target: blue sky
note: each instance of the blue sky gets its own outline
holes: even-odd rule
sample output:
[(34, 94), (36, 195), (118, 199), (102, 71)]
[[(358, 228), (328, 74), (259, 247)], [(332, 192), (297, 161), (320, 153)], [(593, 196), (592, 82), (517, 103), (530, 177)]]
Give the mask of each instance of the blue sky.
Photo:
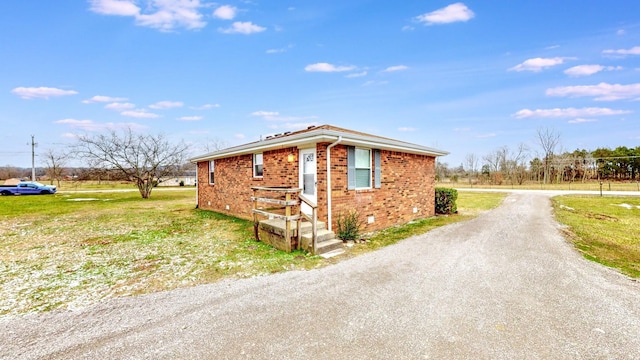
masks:
[[(333, 0), (321, 1), (92, 0), (46, 1), (0, 1), (0, 165), (31, 166), (30, 137), (35, 134), (38, 154), (50, 149), (59, 150), (74, 142), (74, 135), (130, 127), (140, 132), (160, 133), (191, 144), (193, 155), (203, 154), (206, 143), (235, 145), (257, 140), (261, 136), (299, 129), (311, 125), (330, 124), (442, 149), (452, 153), (440, 160), (457, 167), (470, 152), (482, 157), (500, 147), (528, 143), (533, 153), (538, 149), (535, 139), (537, 127), (552, 128), (560, 133), (562, 149), (640, 146), (640, 0), (438, 1)], [(44, 165), (40, 156), (35, 165)]]

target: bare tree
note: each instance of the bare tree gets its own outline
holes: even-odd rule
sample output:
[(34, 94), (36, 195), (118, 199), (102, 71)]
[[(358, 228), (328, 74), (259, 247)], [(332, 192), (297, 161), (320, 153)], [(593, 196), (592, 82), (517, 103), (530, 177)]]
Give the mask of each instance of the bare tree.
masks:
[(48, 149), (42, 156), (43, 156), (45, 164), (45, 172), (50, 179), (51, 185), (55, 179), (59, 188), (60, 185), (60, 181), (63, 175), (65, 166), (69, 155), (62, 151), (56, 151), (52, 149)]
[(203, 147), (205, 152), (208, 153), (213, 152), (224, 149), (228, 147), (229, 147), (229, 143), (225, 140), (218, 138), (209, 138)]
[(526, 178), (526, 162), (528, 158), (528, 148), (525, 143), (520, 143), (514, 151), (506, 147), (503, 148), (504, 153), (503, 158), (505, 162), (502, 166), (503, 170), (513, 186), (515, 180), (521, 186)]
[(552, 161), (556, 151), (556, 149), (560, 142), (560, 134), (554, 129), (545, 128), (539, 127), (537, 130), (537, 137), (538, 143), (543, 150), (543, 154), (544, 178), (543, 183), (545, 184), (548, 182), (549, 178)]
[(505, 163), (505, 153), (509, 151), (507, 147), (496, 149), (496, 150), (488, 154), (483, 157), (485, 164), (484, 164), (490, 172), (490, 176), (489, 179), (492, 184), (501, 185), (504, 179), (501, 166)]
[(472, 153), (468, 153), (465, 158), (465, 161), (467, 166), (467, 170), (469, 173), (469, 183), (472, 184), (472, 178), (476, 176), (477, 169), (478, 167), (479, 159), (476, 154)]
[(510, 149), (508, 146), (504, 146), (497, 149), (483, 157), (485, 164), (491, 172), (491, 179), (494, 184), (500, 185), (504, 179), (508, 179), (511, 185), (514, 185), (514, 181), (517, 181), (521, 185), (526, 178), (526, 162), (528, 155), (528, 149), (526, 145), (522, 143), (514, 150)]
[(14, 166), (10, 165), (5, 165), (7, 166), (0, 167), (0, 179), (4, 180), (21, 177), (21, 170)]
[(438, 162), (440, 161), (436, 162), (436, 175), (437, 181), (443, 181), (450, 175), (450, 171), (448, 163), (444, 162)]
[(84, 135), (79, 137), (74, 149), (77, 156), (88, 163), (89, 167), (114, 171), (124, 176), (136, 184), (143, 198), (149, 198), (152, 190), (162, 179), (178, 175), (181, 171), (187, 155), (187, 145), (183, 142), (174, 145), (162, 135), (136, 134), (129, 128), (121, 132), (111, 131), (106, 134), (91, 136)]

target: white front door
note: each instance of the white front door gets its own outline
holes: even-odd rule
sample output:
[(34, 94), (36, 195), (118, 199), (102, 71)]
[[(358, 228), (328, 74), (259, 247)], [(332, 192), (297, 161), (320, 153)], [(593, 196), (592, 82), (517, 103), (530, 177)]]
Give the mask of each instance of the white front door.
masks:
[[(310, 149), (301, 149), (299, 152), (300, 165), (299, 163), (299, 176), (300, 188), (302, 188), (302, 194), (307, 198), (317, 204), (317, 170), (316, 151), (315, 147)], [(307, 214), (311, 214), (311, 208), (302, 202), (301, 210)]]

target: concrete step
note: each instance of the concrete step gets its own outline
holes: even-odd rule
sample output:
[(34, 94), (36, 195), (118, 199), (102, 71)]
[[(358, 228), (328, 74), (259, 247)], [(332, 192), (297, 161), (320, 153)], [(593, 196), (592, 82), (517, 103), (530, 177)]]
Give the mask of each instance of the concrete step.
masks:
[(324, 241), (320, 243), (317, 243), (316, 255), (323, 255), (331, 253), (333, 257), (334, 256), (344, 252), (343, 241), (339, 239), (334, 239), (332, 240)]
[[(318, 245), (323, 242), (335, 239), (335, 233), (331, 231), (322, 229), (317, 231), (317, 237), (316, 241)], [(309, 231), (309, 233), (303, 234), (301, 238), (301, 249), (311, 249), (312, 245), (312, 235)]]
[[(304, 220), (301, 224), (301, 234), (305, 235), (303, 234), (311, 233), (312, 229), (312, 225), (311, 222), (305, 221)], [(317, 221), (317, 229), (318, 231), (327, 229), (326, 224), (326, 223), (321, 221)]]
[(344, 248), (336, 248), (338, 249), (331, 250), (331, 251), (320, 254), (320, 256), (326, 259), (340, 255), (344, 254), (345, 252)]
[[(315, 251), (316, 255), (320, 255), (325, 254), (331, 252), (336, 252), (336, 256), (339, 250), (344, 252), (343, 245), (343, 241), (335, 238), (335, 234), (331, 231), (326, 230), (318, 231), (316, 243), (317, 247)], [(302, 236), (301, 243), (303, 249), (310, 250), (312, 246), (312, 239), (311, 234), (306, 234)]]

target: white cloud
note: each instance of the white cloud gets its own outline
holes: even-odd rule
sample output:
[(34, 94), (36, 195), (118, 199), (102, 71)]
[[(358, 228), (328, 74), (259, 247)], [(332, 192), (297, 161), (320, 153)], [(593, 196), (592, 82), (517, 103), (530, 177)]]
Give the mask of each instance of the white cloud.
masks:
[(183, 121), (199, 121), (203, 119), (203, 117), (201, 116), (185, 116), (178, 118), (178, 120)]
[[(211, 132), (208, 130), (193, 130), (189, 131), (189, 134), (196, 135), (210, 134), (209, 133)], [(202, 150), (205, 151), (207, 150)]]
[(602, 53), (608, 55), (619, 55), (623, 56), (630, 55), (640, 55), (640, 46), (636, 46), (629, 49), (618, 49), (614, 50), (614, 49), (603, 50)]
[(393, 72), (400, 71), (408, 69), (408, 67), (404, 65), (398, 65), (396, 66), (391, 66), (386, 68), (383, 72)]
[(157, 109), (163, 109), (178, 108), (183, 107), (184, 103), (183, 102), (175, 101), (161, 101), (156, 103), (148, 106), (150, 107), (148, 108)]
[(55, 97), (73, 95), (78, 94), (78, 92), (71, 90), (65, 90), (56, 88), (44, 87), (18, 87), (11, 90), (11, 92), (19, 96), (24, 99), (31, 99), (40, 98), (47, 99), (51, 97)]
[(332, 64), (326, 63), (317, 63), (313, 64), (305, 66), (305, 71), (310, 72), (342, 72), (355, 70), (357, 68), (354, 66), (337, 66)]
[(474, 137), (478, 138), (489, 138), (497, 136), (497, 134), (495, 133), (487, 133), (483, 134), (479, 134)]
[(624, 69), (620, 66), (610, 66), (604, 67), (606, 66), (599, 65), (593, 64), (595, 65), (583, 65), (575, 66), (565, 70), (564, 73), (570, 76), (576, 77), (583, 76), (587, 76), (592, 75), (601, 71), (611, 71), (620, 70)]
[(237, 34), (235, 33), (243, 34), (247, 34), (245, 35), (262, 32), (267, 28), (256, 25), (251, 22), (234, 22), (231, 27), (225, 29), (219, 28), (219, 32), (227, 34)]
[(108, 102), (117, 102), (129, 100), (127, 98), (117, 97), (113, 97), (97, 95), (98, 96), (93, 96), (92, 98), (85, 100), (81, 102), (87, 104), (93, 103)]
[(414, 27), (409, 25), (406, 25), (401, 28), (402, 31), (411, 31), (415, 29)]
[(534, 58), (525, 60), (524, 62), (513, 67), (508, 69), (508, 71), (528, 71), (539, 72), (547, 68), (559, 65), (564, 63), (564, 61), (571, 58), (556, 57), (554, 58)]
[(367, 75), (367, 71), (363, 71), (363, 72), (356, 73), (352, 73), (345, 76), (347, 78), (353, 78), (362, 77)]
[(204, 7), (199, 0), (147, 0), (144, 10), (136, 5), (134, 1), (128, 0), (90, 0), (91, 4), (90, 10), (97, 13), (105, 15), (128, 16), (134, 17), (137, 25), (149, 27), (157, 29), (161, 31), (171, 31), (177, 28), (185, 28), (190, 30), (203, 28), (207, 25), (202, 19), (203, 15), (199, 12), (199, 8)]
[(522, 119), (527, 118), (570, 118), (606, 116), (626, 114), (631, 113), (631, 111), (606, 108), (588, 107), (590, 108), (564, 108), (542, 109), (531, 110), (529, 109), (523, 109), (512, 115), (516, 118)]
[(214, 17), (225, 20), (231, 20), (236, 17), (237, 12), (237, 8), (229, 5), (223, 5), (217, 8), (216, 8), (213, 14)]
[(250, 114), (253, 116), (265, 117), (274, 116), (278, 116), (279, 114), (279, 112), (266, 111), (257, 111)]
[(78, 138), (78, 135), (73, 133), (63, 133), (61, 136), (61, 137), (69, 139), (74, 139)]
[(266, 50), (266, 53), (269, 54), (283, 53), (287, 51), (292, 48), (293, 48), (293, 45), (288, 45), (288, 46), (284, 48), (274, 49), (270, 49)]
[(417, 130), (416, 128), (410, 127), (399, 127), (397, 130), (401, 132), (413, 132)]
[(133, 1), (127, 0), (90, 0), (91, 5), (90, 10), (97, 13), (105, 15), (130, 16), (135, 16), (139, 15), (141, 9), (135, 5)]
[(316, 119), (318, 116), (282, 116), (279, 112), (269, 111), (257, 111), (250, 114), (253, 116), (262, 117), (263, 119), (268, 121), (287, 122), (305, 120), (312, 119)]
[(238, 134), (234, 134), (234, 138), (239, 139), (244, 139), (246, 136), (245, 135), (241, 133), (236, 133)]
[[(60, 120), (53, 122), (57, 124), (67, 125), (74, 129), (79, 129), (79, 130), (95, 132), (98, 131), (109, 130), (124, 129), (129, 128), (133, 130), (141, 130), (147, 127), (136, 123), (97, 123), (91, 120), (80, 120), (69, 118)], [(65, 137), (75, 137), (75, 135), (71, 134), (66, 134)]]
[(126, 111), (121, 112), (121, 115), (124, 116), (138, 118), (157, 118), (161, 116), (153, 113), (151, 113), (144, 109), (138, 109), (134, 110)]
[(550, 96), (565, 97), (592, 97), (596, 100), (601, 101), (612, 101), (626, 99), (640, 99), (640, 83), (626, 85), (616, 84), (601, 83), (597, 85), (570, 86), (550, 88), (546, 90), (546, 95)]
[(190, 107), (190, 109), (197, 110), (206, 110), (214, 108), (218, 108), (221, 106), (218, 104), (205, 104), (200, 106), (194, 107)]
[(623, 29), (620, 29), (615, 33), (620, 36), (625, 34), (627, 32)]
[(425, 23), (425, 25), (442, 24), (457, 22), (465, 22), (476, 16), (465, 4), (458, 2), (460, 3), (455, 3), (429, 13), (424, 14), (416, 17), (417, 21)]
[(105, 105), (105, 109), (107, 109), (121, 112), (126, 110), (135, 108), (135, 104), (131, 103), (114, 102), (109, 104)]
[(379, 81), (369, 80), (371, 81), (366, 81), (366, 82), (361, 85), (363, 86), (371, 86), (384, 85), (388, 84), (388, 81)]
[(576, 119), (570, 120), (569, 119), (568, 123), (573, 124), (587, 123), (591, 122), (595, 122), (598, 120), (593, 119), (577, 118)]

